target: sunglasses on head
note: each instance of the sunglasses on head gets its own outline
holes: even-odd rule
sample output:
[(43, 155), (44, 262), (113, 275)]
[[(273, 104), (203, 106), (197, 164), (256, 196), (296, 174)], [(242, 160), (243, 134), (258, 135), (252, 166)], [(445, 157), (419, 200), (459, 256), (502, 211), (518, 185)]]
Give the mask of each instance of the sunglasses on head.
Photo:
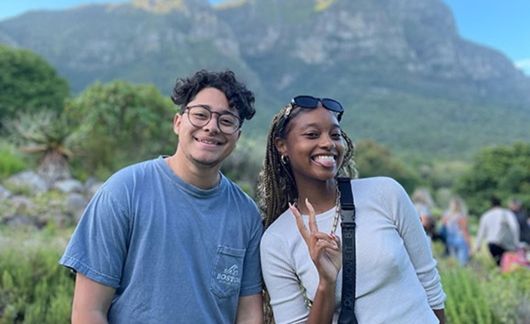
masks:
[(344, 109), (341, 104), (337, 101), (333, 99), (327, 98), (319, 98), (307, 95), (301, 95), (294, 97), (291, 101), (292, 105), (307, 109), (314, 109), (318, 107), (319, 103), (326, 109), (333, 112), (337, 113), (337, 118), (340, 122)]

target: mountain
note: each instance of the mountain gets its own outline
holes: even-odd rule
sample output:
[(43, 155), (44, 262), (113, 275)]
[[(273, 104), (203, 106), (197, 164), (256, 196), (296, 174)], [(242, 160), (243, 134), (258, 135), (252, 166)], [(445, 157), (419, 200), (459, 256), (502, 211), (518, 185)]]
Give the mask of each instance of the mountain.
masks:
[(213, 7), (205, 0), (134, 0), (129, 3), (117, 5), (90, 5), (62, 11), (35, 11), (0, 22), (0, 42), (32, 50), (42, 55), (69, 81), (74, 91), (79, 92), (95, 80), (106, 81), (118, 78), (136, 82), (150, 82), (158, 86), (163, 93), (168, 93), (176, 77), (186, 75), (199, 68), (234, 69), (255, 90), (258, 98), (258, 120), (248, 132), (262, 137), (273, 114), (295, 94), (308, 94), (337, 98), (347, 107), (343, 125), (353, 138), (372, 138), (389, 146), (392, 150), (402, 154), (417, 154), (424, 158), (468, 157), (483, 146), (530, 139), (530, 79), (521, 72), (501, 52), (464, 40), (459, 36), (450, 9), (438, 0), (235, 0)]
[[(444, 97), (457, 98), (464, 96), (474, 99), (485, 98), (505, 103), (513, 98), (513, 103), (530, 103), (530, 80), (521, 72), (501, 53), (463, 40), (458, 36), (452, 16), (448, 8), (440, 0), (396, 0), (316, 1), (313, 7), (305, 0), (259, 1), (239, 7), (220, 11), (220, 15), (231, 27), (239, 41), (244, 60), (280, 92), (306, 84), (308, 80), (313, 80), (315, 87), (321, 87), (324, 81), (351, 84), (352, 80), (361, 87), (371, 83), (379, 88), (396, 89), (437, 96), (444, 91)], [(516, 94), (510, 99), (506, 98), (506, 91)]]
[(0, 42), (30, 49), (42, 55), (69, 80), (74, 91), (79, 92), (95, 80), (108, 81), (114, 79), (123, 79), (135, 82), (147, 82), (154, 83), (167, 93), (177, 76), (189, 73), (199, 66), (209, 67), (222, 66), (230, 66), (244, 74), (248, 78), (257, 83), (258, 79), (241, 58), (237, 41), (234, 37), (232, 30), (217, 17), (206, 1), (188, 1), (188, 6), (182, 1), (158, 1), (173, 4), (165, 11), (155, 3), (137, 0), (130, 4), (120, 5), (88, 5), (65, 11), (35, 11), (0, 23)]

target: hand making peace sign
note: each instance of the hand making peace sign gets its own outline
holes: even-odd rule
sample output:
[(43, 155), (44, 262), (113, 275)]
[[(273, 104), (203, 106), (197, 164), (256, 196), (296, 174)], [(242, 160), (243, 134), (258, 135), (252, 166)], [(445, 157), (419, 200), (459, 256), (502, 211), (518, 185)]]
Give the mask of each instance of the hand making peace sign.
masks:
[(295, 217), (297, 226), (299, 231), (307, 245), (311, 258), (317, 269), (321, 280), (334, 283), (342, 266), (342, 255), (340, 239), (334, 233), (330, 234), (319, 231), (316, 221), (315, 211), (310, 202), (306, 198), (305, 202), (309, 213), (309, 220), (308, 224), (309, 230), (304, 223), (300, 211), (293, 205), (289, 203), (289, 208)]

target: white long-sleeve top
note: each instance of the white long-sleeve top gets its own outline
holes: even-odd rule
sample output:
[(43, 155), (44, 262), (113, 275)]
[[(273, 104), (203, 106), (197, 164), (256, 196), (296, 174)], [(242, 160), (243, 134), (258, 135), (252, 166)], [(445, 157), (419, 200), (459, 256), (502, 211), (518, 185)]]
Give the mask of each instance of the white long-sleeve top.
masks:
[(499, 207), (494, 207), (482, 215), (479, 222), (479, 228), (475, 244), (477, 249), (480, 247), (483, 241), (497, 244), (508, 250), (514, 250), (517, 248), (519, 240), (519, 225), (515, 215), (510, 210)]
[[(356, 295), (355, 312), (359, 323), (439, 323), (432, 310), (444, 308), (445, 295), (442, 289), (439, 275), (425, 234), (414, 206), (403, 188), (395, 180), (385, 177), (352, 180), (352, 188), (356, 209)], [(318, 272), (311, 259), (306, 245), (297, 228), (293, 214), (288, 209), (265, 231), (261, 243), (261, 261), (264, 280), (271, 298), (271, 303), (276, 323), (302, 323), (307, 320), (309, 312), (304, 299), (304, 294), (313, 301), (318, 284)], [(335, 212), (334, 208), (316, 216), (319, 231), (330, 232)], [(335, 324), (339, 315), (342, 284), (342, 271), (337, 278)], [(340, 237), (342, 232), (339, 225), (336, 234)], [(303, 215), (307, 227), (308, 215)]]

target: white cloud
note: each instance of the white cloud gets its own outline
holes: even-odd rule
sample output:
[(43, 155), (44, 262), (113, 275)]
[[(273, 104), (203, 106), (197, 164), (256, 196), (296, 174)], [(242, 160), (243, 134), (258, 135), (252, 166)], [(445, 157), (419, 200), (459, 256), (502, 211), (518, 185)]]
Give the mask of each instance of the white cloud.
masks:
[(519, 60), (515, 62), (515, 66), (521, 70), (526, 74), (530, 76), (530, 58), (525, 59)]

